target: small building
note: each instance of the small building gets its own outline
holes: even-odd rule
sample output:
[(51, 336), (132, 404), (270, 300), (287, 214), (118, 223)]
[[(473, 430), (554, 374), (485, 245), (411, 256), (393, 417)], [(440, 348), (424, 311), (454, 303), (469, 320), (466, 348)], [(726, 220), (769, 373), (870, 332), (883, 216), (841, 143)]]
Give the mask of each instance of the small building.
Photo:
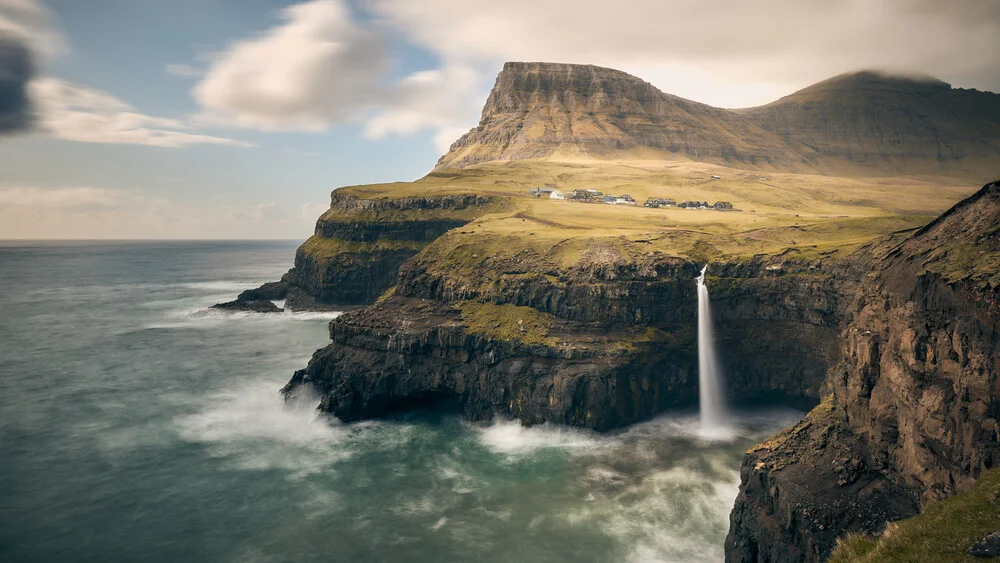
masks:
[(724, 201), (717, 201), (712, 207), (713, 209), (720, 210), (732, 210), (733, 208), (732, 203)]
[(676, 205), (675, 200), (666, 198), (659, 198), (651, 197), (644, 203), (644, 207), (651, 208), (672, 207)]
[(620, 196), (616, 196), (608, 195), (604, 196), (603, 201), (605, 204), (620, 205), (636, 205), (635, 201), (629, 194), (624, 194)]
[(711, 179), (716, 180), (721, 179), (721, 176), (719, 175), (713, 175), (712, 174)]
[(555, 188), (545, 187), (536, 187), (529, 190), (528, 194), (532, 196), (537, 198), (544, 197), (549, 197), (551, 193), (555, 191)]
[(601, 192), (596, 190), (591, 189), (587, 189), (586, 192), (593, 198), (599, 198), (605, 195)]
[(566, 199), (566, 195), (558, 190), (554, 190), (549, 195), (550, 199), (559, 200), (564, 200)]
[(708, 202), (688, 201), (684, 201), (677, 205), (681, 208), (692, 209), (708, 209), (709, 207)]

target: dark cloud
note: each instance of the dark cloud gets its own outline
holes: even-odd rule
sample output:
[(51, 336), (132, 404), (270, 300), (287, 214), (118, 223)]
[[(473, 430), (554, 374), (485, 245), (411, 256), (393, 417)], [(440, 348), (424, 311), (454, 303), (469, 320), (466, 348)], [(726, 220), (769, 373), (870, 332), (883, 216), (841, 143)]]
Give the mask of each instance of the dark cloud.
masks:
[(34, 76), (36, 70), (31, 49), (23, 42), (13, 37), (0, 37), (0, 134), (8, 134), (30, 129), (35, 122), (33, 107), (28, 92), (28, 84)]

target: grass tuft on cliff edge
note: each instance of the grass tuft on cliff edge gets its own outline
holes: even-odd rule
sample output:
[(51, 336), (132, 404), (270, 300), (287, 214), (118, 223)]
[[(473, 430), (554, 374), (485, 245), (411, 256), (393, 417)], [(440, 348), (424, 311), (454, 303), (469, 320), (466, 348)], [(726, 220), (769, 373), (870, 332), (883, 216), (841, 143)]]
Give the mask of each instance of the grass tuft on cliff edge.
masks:
[(930, 505), (920, 515), (888, 525), (885, 532), (878, 537), (862, 534), (851, 534), (839, 540), (829, 563), (906, 563), (984, 561), (967, 555), (967, 550), (981, 538), (1000, 528), (1000, 469), (994, 469), (982, 474), (971, 490)]
[(530, 307), (518, 306), (510, 304), (499, 305), (474, 301), (462, 301), (452, 305), (461, 312), (463, 322), (466, 327), (466, 332), (502, 341), (517, 341), (530, 345), (556, 346), (559, 341), (555, 338), (548, 335), (554, 320), (553, 316)]

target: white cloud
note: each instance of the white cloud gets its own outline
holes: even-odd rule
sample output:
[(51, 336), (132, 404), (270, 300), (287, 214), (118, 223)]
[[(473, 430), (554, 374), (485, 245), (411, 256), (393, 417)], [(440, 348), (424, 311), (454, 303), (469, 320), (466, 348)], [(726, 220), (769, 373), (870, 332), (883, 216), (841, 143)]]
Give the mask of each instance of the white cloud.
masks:
[(247, 209), (238, 209), (234, 212), (233, 217), (239, 220), (264, 221), (276, 220), (285, 218), (285, 214), (282, 208), (275, 202), (268, 202), (255, 205)]
[(390, 63), (383, 36), (387, 30), (360, 23), (354, 19), (346, 3), (341, 0), (314, 0), (287, 8), (282, 13), (284, 23), (252, 39), (237, 42), (218, 56), (194, 90), (195, 97), (206, 111), (198, 117), (204, 123), (237, 125), (265, 130), (322, 131), (334, 124), (352, 120), (364, 121), (364, 135), (369, 138), (380, 138), (392, 134), (409, 134), (428, 129), (436, 131), (436, 138), (451, 138), (449, 144), (476, 121), (482, 100), (482, 75), (466, 64), (446, 64), (443, 68), (413, 73), (394, 84), (383, 84)]
[(46, 188), (17, 186), (0, 188), (0, 207), (11, 208), (28, 208), (36, 210), (69, 209), (99, 209), (115, 207), (120, 203), (121, 195), (118, 191), (100, 188), (80, 187)]
[(762, 102), (838, 73), (865, 68), (919, 70), (967, 86), (1000, 89), (1000, 5), (994, 0), (973, 0), (958, 3), (929, 0), (902, 0), (830, 2), (826, 0), (763, 0), (756, 2), (736, 2), (729, 0), (633, 0), (611, 8), (605, 0), (511, 0), (501, 3), (490, 0), (368, 0), (367, 6), (386, 25), (447, 60), (491, 61), (496, 65), (506, 60), (588, 63), (614, 67), (640, 75), (666, 91), (710, 103), (737, 107)]
[(238, 140), (182, 131), (189, 129), (191, 125), (180, 120), (150, 116), (139, 113), (128, 104), (106, 92), (78, 85), (55, 78), (47, 77), (37, 79), (30, 84), (30, 90), (39, 114), (39, 127), (54, 137), (67, 140), (100, 143), (122, 143), (174, 148), (195, 144), (217, 144), (247, 147), (253, 145)]
[(165, 72), (170, 75), (184, 77), (198, 77), (202, 75), (203, 71), (190, 65), (184, 64), (167, 64), (164, 68)]
[(54, 23), (52, 13), (38, 0), (0, 0), (0, 36), (14, 37), (20, 41), (28, 44), (33, 52), (47, 58), (54, 56), (64, 48), (64, 40), (60, 31)]
[(326, 212), (329, 208), (329, 203), (322, 203), (310, 202), (302, 205), (301, 214), (302, 219), (310, 223), (314, 223), (319, 216)]
[(43, 239), (95, 238), (99, 239), (192, 238), (198, 239), (305, 238), (311, 233), (316, 216), (306, 221), (275, 202), (253, 203), (236, 203), (230, 200), (197, 201), (181, 196), (156, 197), (137, 191), (88, 187), (68, 187), (46, 188), (34, 186), (0, 186), (0, 238)]
[(372, 118), (365, 125), (364, 134), (370, 138), (379, 138), (392, 133), (411, 134), (423, 129), (436, 129), (435, 142), (439, 149), (445, 139), (450, 138), (444, 150), (459, 136), (469, 130), (469, 122), (475, 123), (485, 92), (479, 92), (481, 80), (479, 75), (471, 66), (447, 65), (440, 69), (414, 73), (397, 83), (387, 94), (388, 103)]
[(236, 124), (268, 130), (323, 130), (333, 123), (349, 119), (359, 110), (376, 102), (380, 92), (378, 86), (388, 64), (383, 43), (379, 35), (358, 25), (352, 18), (349, 8), (341, 0), (316, 0), (286, 8), (282, 13), (285, 23), (256, 38), (235, 43), (211, 64), (201, 82), (195, 87), (194, 95), (205, 109)]

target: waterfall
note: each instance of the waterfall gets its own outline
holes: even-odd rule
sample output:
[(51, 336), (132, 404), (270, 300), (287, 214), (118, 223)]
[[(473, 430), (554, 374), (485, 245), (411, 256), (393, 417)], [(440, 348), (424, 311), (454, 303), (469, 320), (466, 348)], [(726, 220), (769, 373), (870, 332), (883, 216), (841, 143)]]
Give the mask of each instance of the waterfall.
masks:
[(700, 424), (702, 432), (706, 434), (724, 433), (727, 428), (722, 397), (720, 378), (714, 340), (708, 290), (705, 284), (706, 265), (697, 279), (698, 305), (698, 343)]

